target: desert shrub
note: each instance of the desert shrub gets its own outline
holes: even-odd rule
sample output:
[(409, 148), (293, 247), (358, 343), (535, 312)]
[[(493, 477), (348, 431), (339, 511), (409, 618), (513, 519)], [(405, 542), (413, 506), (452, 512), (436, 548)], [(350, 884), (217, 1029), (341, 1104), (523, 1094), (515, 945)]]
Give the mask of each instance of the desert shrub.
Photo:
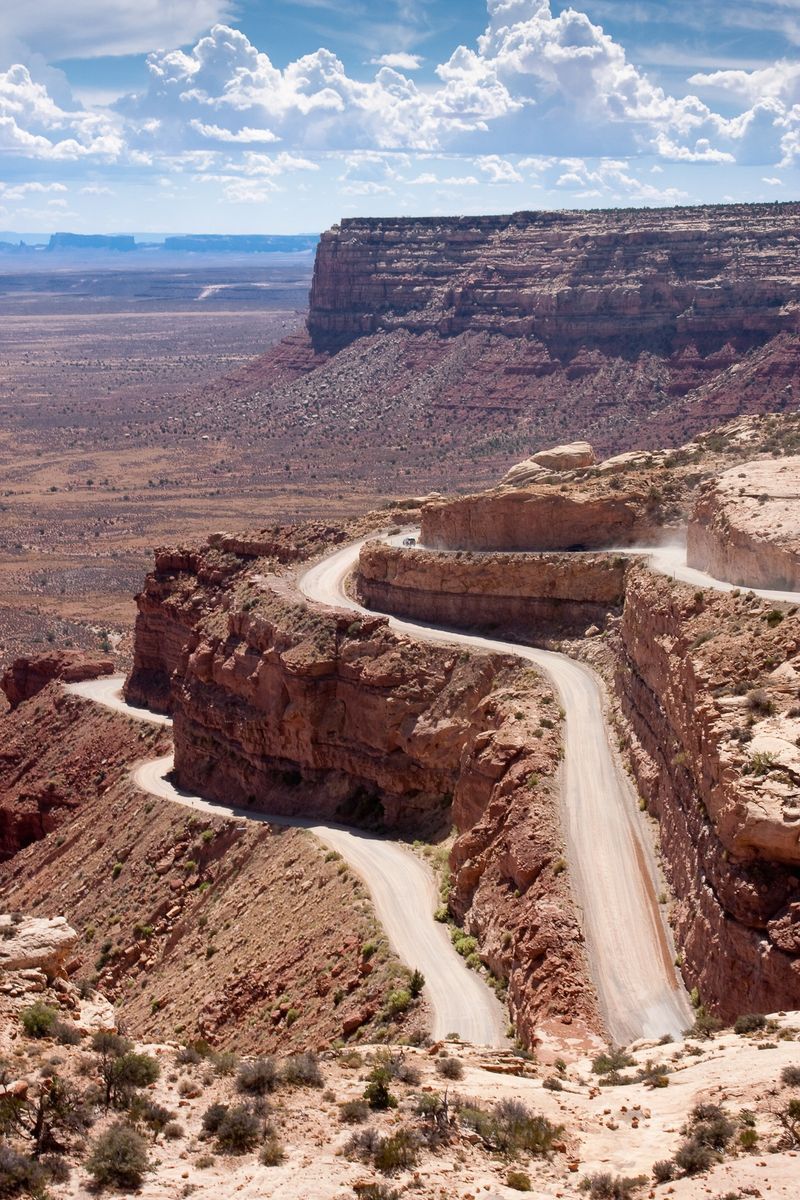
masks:
[(236, 1078), (236, 1087), (238, 1091), (253, 1095), (264, 1095), (274, 1090), (278, 1082), (278, 1075), (274, 1058), (270, 1056), (265, 1056), (241, 1065)]
[(615, 1177), (608, 1173), (602, 1172), (585, 1178), (581, 1184), (581, 1190), (587, 1193), (591, 1200), (630, 1200), (634, 1192), (646, 1182), (646, 1177)]
[(358, 1200), (400, 1200), (401, 1193), (382, 1182), (378, 1181), (370, 1182), (356, 1182), (353, 1186), (353, 1190)]
[(303, 1052), (287, 1058), (283, 1064), (281, 1074), (283, 1081), (291, 1085), (321, 1087), (324, 1081), (320, 1069), (318, 1056), (311, 1052)]
[(392, 1078), (402, 1083), (414, 1086), (420, 1084), (421, 1078), (417, 1065), (403, 1053), (396, 1055), (391, 1055), (384, 1059), (379, 1060), (387, 1065)]
[(674, 1161), (677, 1167), (687, 1175), (694, 1175), (707, 1171), (717, 1160), (717, 1155), (709, 1145), (692, 1137), (684, 1141), (675, 1155)]
[(774, 704), (766, 692), (762, 688), (751, 689), (747, 694), (746, 701), (747, 707), (752, 711), (764, 715), (771, 715), (775, 712)]
[(64, 1183), (68, 1182), (71, 1172), (70, 1164), (62, 1154), (58, 1153), (42, 1156), (39, 1161), (41, 1166), (46, 1173), (49, 1181), (53, 1183)]
[(195, 1159), (195, 1165), (197, 1168), (202, 1170), (207, 1169), (214, 1165), (215, 1161), (216, 1161), (212, 1155), (204, 1154)]
[(176, 1052), (175, 1061), (177, 1065), (196, 1065), (202, 1062), (204, 1057), (196, 1047), (191, 1045), (187, 1045), (182, 1047)]
[(343, 1151), (345, 1156), (350, 1159), (356, 1159), (367, 1162), (371, 1160), (380, 1141), (380, 1136), (374, 1128), (368, 1127), (352, 1134), (344, 1146)]
[(601, 1075), (605, 1075), (620, 1071), (624, 1068), (635, 1065), (635, 1061), (628, 1053), (625, 1047), (610, 1047), (607, 1051), (597, 1056), (592, 1063), (592, 1072)]
[(738, 1139), (740, 1147), (746, 1151), (753, 1150), (757, 1147), (759, 1139), (757, 1131), (753, 1128), (747, 1127), (740, 1130)]
[(170, 1120), (165, 1126), (163, 1132), (164, 1139), (175, 1141), (182, 1138), (186, 1135), (183, 1126), (176, 1120)]
[(776, 1114), (787, 1135), (793, 1145), (800, 1145), (800, 1099), (791, 1098)]
[(128, 1106), (128, 1118), (135, 1122), (146, 1126), (157, 1138), (174, 1118), (175, 1114), (163, 1106), (147, 1097), (135, 1095)]
[(58, 1020), (58, 1013), (56, 1009), (40, 1001), (35, 1002), (21, 1011), (20, 1018), (23, 1029), (27, 1036), (34, 1038), (42, 1038), (52, 1036)]
[(689, 1032), (691, 1036), (704, 1039), (711, 1039), (714, 1033), (718, 1031), (722, 1026), (721, 1021), (708, 1011), (705, 1006), (699, 1005), (695, 1011), (695, 1019), (692, 1027)]
[(223, 1119), (228, 1110), (229, 1106), (221, 1102), (217, 1102), (210, 1105), (201, 1118), (201, 1125), (204, 1132), (212, 1135), (216, 1134)]
[(412, 1131), (407, 1129), (401, 1129), (393, 1134), (380, 1140), (373, 1154), (374, 1167), (384, 1173), (390, 1174), (396, 1171), (409, 1169), (417, 1163), (418, 1147), (417, 1139)]
[(767, 1022), (766, 1017), (761, 1014), (745, 1014), (738, 1017), (734, 1024), (734, 1033), (741, 1035), (750, 1033), (765, 1029)]
[(403, 988), (391, 991), (386, 998), (385, 1007), (386, 1013), (391, 1016), (396, 1016), (405, 1012), (410, 1006), (412, 1002), (411, 994), (409, 990)]
[(238, 1056), (232, 1051), (220, 1051), (211, 1053), (210, 1059), (215, 1073), (220, 1076), (226, 1076), (232, 1074), (237, 1068), (239, 1064)]
[(81, 1032), (75, 1025), (67, 1022), (56, 1021), (52, 1030), (52, 1035), (59, 1044), (73, 1046), (80, 1044), (81, 1040)]
[(220, 1121), (215, 1132), (216, 1146), (221, 1152), (229, 1154), (241, 1154), (253, 1149), (261, 1138), (261, 1122), (254, 1112), (246, 1105), (238, 1105), (227, 1108)]
[(355, 1099), (346, 1102), (340, 1105), (339, 1113), (340, 1121), (350, 1124), (361, 1124), (366, 1120), (369, 1113), (369, 1106), (365, 1100), (361, 1099)]
[(460, 1060), (450, 1056), (436, 1060), (436, 1070), (439, 1075), (448, 1080), (456, 1081), (463, 1078), (464, 1071), (463, 1066)]
[(781, 1080), (784, 1085), (792, 1087), (800, 1087), (800, 1066), (789, 1065), (784, 1067), (781, 1073)]
[(691, 1136), (699, 1142), (719, 1151), (723, 1150), (734, 1135), (735, 1127), (733, 1123), (720, 1106), (712, 1104), (701, 1104), (695, 1106), (692, 1112)]
[(391, 1092), (389, 1086), (391, 1079), (391, 1073), (389, 1067), (379, 1062), (370, 1073), (363, 1095), (370, 1108), (377, 1111), (381, 1111), (397, 1106), (397, 1100)]
[(202, 1093), (202, 1087), (199, 1082), (188, 1077), (184, 1077), (179, 1081), (178, 1088), (178, 1093), (184, 1099), (190, 1099), (199, 1097)]
[(653, 1177), (656, 1183), (664, 1183), (673, 1179), (675, 1172), (675, 1166), (671, 1159), (661, 1160), (654, 1163), (652, 1169)]
[(524, 1171), (513, 1169), (508, 1171), (506, 1179), (506, 1185), (511, 1188), (518, 1191), (527, 1192), (531, 1190), (531, 1182), (530, 1178)]
[(113, 1186), (122, 1189), (134, 1190), (139, 1188), (149, 1167), (149, 1162), (146, 1144), (143, 1138), (127, 1121), (117, 1120), (104, 1133), (100, 1134), (93, 1144), (91, 1153), (86, 1162), (86, 1169), (97, 1187)]
[(285, 1158), (285, 1152), (282, 1145), (276, 1136), (272, 1133), (265, 1141), (259, 1154), (259, 1160), (263, 1166), (276, 1166), (283, 1162)]
[(7, 1143), (0, 1141), (0, 1196), (4, 1197), (29, 1196), (37, 1199), (46, 1197), (46, 1185), (48, 1176), (44, 1166), (28, 1155), (20, 1153)]
[(544, 1089), (555, 1091), (563, 1091), (563, 1081), (559, 1078), (554, 1076), (550, 1076), (543, 1079), (542, 1085)]

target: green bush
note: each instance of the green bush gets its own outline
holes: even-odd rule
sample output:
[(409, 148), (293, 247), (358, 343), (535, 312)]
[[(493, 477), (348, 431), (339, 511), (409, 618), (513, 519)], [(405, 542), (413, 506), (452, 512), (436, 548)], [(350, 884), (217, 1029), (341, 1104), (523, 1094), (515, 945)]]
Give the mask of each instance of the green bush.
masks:
[(265, 1056), (250, 1062), (243, 1063), (239, 1069), (236, 1080), (236, 1087), (238, 1091), (253, 1095), (263, 1096), (275, 1090), (278, 1082), (278, 1074), (274, 1058), (270, 1056)]
[(339, 1118), (341, 1122), (349, 1124), (361, 1124), (366, 1120), (369, 1113), (369, 1106), (365, 1100), (361, 1099), (355, 1099), (342, 1103), (339, 1108)]
[(44, 1166), (28, 1155), (20, 1153), (6, 1142), (0, 1142), (0, 1196), (10, 1198), (18, 1196), (27, 1196), (43, 1200), (47, 1196), (46, 1187), (48, 1174)]
[(581, 1184), (581, 1190), (587, 1193), (591, 1200), (631, 1200), (633, 1193), (647, 1181), (645, 1176), (633, 1177), (615, 1177), (608, 1173), (602, 1172), (585, 1178)]
[(463, 1078), (464, 1071), (463, 1066), (460, 1060), (456, 1058), (448, 1056), (437, 1060), (435, 1069), (439, 1075), (448, 1080), (456, 1081)]
[(766, 1027), (767, 1023), (766, 1017), (761, 1014), (745, 1014), (738, 1017), (734, 1024), (734, 1033), (742, 1035), (762, 1030)]
[(413, 1000), (417, 999), (420, 995), (425, 985), (425, 976), (416, 968), (409, 979), (408, 990)]
[(373, 1155), (373, 1162), (376, 1168), (382, 1172), (388, 1174), (401, 1170), (407, 1170), (416, 1165), (418, 1151), (417, 1140), (413, 1132), (407, 1129), (401, 1129), (388, 1137), (381, 1139)]
[(284, 1061), (281, 1072), (281, 1077), (283, 1081), (291, 1085), (321, 1087), (324, 1082), (320, 1068), (318, 1056), (312, 1052), (303, 1052), (289, 1057)]
[(513, 1169), (508, 1171), (506, 1179), (506, 1185), (511, 1188), (518, 1191), (525, 1192), (531, 1191), (531, 1182), (530, 1178), (524, 1171)]
[(385, 1006), (387, 1013), (393, 1016), (399, 1015), (406, 1011), (410, 1006), (412, 1001), (412, 997), (409, 990), (405, 989), (394, 989), (387, 997)]
[(391, 1074), (389, 1067), (384, 1064), (377, 1064), (369, 1075), (367, 1085), (362, 1096), (372, 1110), (381, 1111), (397, 1107), (397, 1100), (389, 1089)]
[(604, 1075), (621, 1070), (627, 1067), (635, 1065), (635, 1061), (628, 1053), (625, 1047), (613, 1047), (609, 1046), (607, 1051), (596, 1057), (592, 1063), (592, 1071), (597, 1074)]
[(113, 1186), (123, 1190), (134, 1190), (140, 1187), (150, 1164), (144, 1139), (127, 1121), (118, 1120), (94, 1141), (91, 1153), (86, 1163), (86, 1169), (97, 1187)]
[(40, 1001), (35, 1002), (21, 1011), (20, 1020), (25, 1033), (31, 1038), (42, 1038), (51, 1036), (57, 1024), (58, 1018), (58, 1013), (56, 1009)]
[(653, 1165), (652, 1171), (655, 1182), (659, 1184), (671, 1181), (675, 1173), (675, 1166), (671, 1159), (657, 1161)]
[(282, 1145), (279, 1140), (275, 1135), (271, 1135), (266, 1140), (259, 1154), (259, 1160), (263, 1166), (276, 1166), (283, 1162), (285, 1158), (285, 1152)]
[(216, 1145), (221, 1152), (229, 1154), (241, 1154), (251, 1150), (257, 1145), (261, 1137), (261, 1122), (254, 1112), (243, 1104), (226, 1108), (215, 1131)]
[(687, 1175), (693, 1175), (705, 1172), (718, 1160), (718, 1156), (709, 1145), (691, 1137), (684, 1141), (675, 1155), (674, 1161), (677, 1167)]

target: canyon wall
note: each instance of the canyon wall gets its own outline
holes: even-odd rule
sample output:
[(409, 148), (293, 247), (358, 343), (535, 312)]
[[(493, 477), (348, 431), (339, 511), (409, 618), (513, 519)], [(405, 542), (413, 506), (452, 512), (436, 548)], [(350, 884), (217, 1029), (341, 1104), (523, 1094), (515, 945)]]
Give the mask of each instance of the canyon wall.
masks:
[(358, 598), (368, 608), (401, 616), (464, 629), (502, 630), (535, 640), (548, 634), (583, 630), (592, 625), (603, 626), (610, 610), (621, 607), (627, 559), (604, 556), (578, 555), (474, 555), (462, 552), (441, 554), (425, 550), (403, 550), (377, 541), (367, 543), (361, 551), (356, 583)]
[(139, 599), (135, 659), (127, 693), (165, 705), (173, 711), (176, 782), (189, 790), (263, 811), (315, 816), (431, 837), (454, 824), (459, 832), (452, 855), (451, 909), (481, 941), (481, 955), (496, 975), (508, 981), (509, 1001), (520, 1036), (530, 1043), (542, 1021), (575, 1023), (576, 1031), (601, 1027), (567, 875), (559, 866), (563, 853), (554, 776), (560, 762), (560, 728), (553, 692), (539, 675), (512, 658), (427, 645), (392, 634), (386, 619), (312, 608), (300, 600), (287, 577), (275, 574), (275, 559), (260, 559), (216, 542), (180, 555), (162, 551)]
[(704, 486), (697, 500), (688, 528), (687, 563), (719, 578), (746, 587), (800, 591), (800, 457), (745, 463), (730, 469)]
[[(698, 592), (636, 567), (630, 572), (622, 624), (617, 689), (631, 736), (631, 756), (640, 792), (660, 824), (664, 866), (677, 899), (674, 915), (675, 937), (684, 957), (683, 972), (690, 986), (697, 986), (704, 1002), (728, 1020), (745, 1011), (767, 1012), (796, 1004), (800, 989), (800, 810), (796, 804), (800, 762), (795, 742), (800, 725), (795, 712), (800, 622), (791, 616), (773, 626), (765, 622), (769, 607), (752, 598)], [(772, 748), (767, 758), (759, 758), (763, 745)]]
[(628, 356), (646, 350), (668, 355), (689, 347), (703, 355), (729, 344), (745, 349), (798, 325), (796, 304), (800, 291), (796, 260), (800, 205), (788, 204), (583, 212), (525, 212), (496, 217), (348, 219), (321, 236), (311, 292), (308, 327), (315, 349), (334, 349), (355, 338), (382, 330), (403, 329), (449, 336), (470, 332), (536, 338), (558, 359), (593, 346)]

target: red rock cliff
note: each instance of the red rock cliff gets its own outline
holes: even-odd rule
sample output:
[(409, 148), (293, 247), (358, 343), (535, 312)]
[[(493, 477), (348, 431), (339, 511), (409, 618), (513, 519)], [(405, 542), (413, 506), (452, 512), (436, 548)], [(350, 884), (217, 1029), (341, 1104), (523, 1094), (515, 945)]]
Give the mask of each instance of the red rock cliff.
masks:
[(632, 758), (639, 788), (660, 824), (664, 862), (678, 902), (675, 914), (676, 940), (684, 955), (684, 975), (706, 1002), (728, 1019), (749, 1011), (766, 1012), (795, 1005), (800, 994), (800, 810), (796, 804), (800, 762), (795, 740), (800, 728), (796, 705), (800, 624), (797, 615), (767, 622), (769, 607), (753, 597), (698, 592), (638, 568), (630, 573), (621, 631), (622, 645), (617, 685), (632, 738)]

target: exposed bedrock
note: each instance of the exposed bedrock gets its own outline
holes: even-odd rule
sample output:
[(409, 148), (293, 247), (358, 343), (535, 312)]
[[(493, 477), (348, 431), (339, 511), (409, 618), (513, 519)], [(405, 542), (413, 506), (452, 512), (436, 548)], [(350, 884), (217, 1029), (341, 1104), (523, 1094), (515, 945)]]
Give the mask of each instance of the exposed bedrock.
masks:
[(796, 302), (800, 293), (796, 262), (800, 207), (789, 204), (588, 212), (526, 212), (496, 217), (347, 219), (323, 235), (318, 248), (307, 325), (316, 350), (334, 349), (361, 335), (399, 328), (450, 336), (470, 331), (536, 338), (554, 356), (567, 359), (582, 347), (630, 357), (645, 350), (668, 356), (688, 348), (702, 355), (724, 347), (746, 349), (797, 325)]
[(730, 469), (703, 487), (689, 523), (687, 553), (688, 563), (719, 578), (744, 586), (781, 590), (800, 590), (800, 456), (745, 463)]
[(425, 550), (404, 551), (377, 541), (367, 543), (361, 551), (357, 579), (358, 597), (365, 606), (378, 611), (454, 627), (500, 631), (534, 640), (548, 634), (582, 630), (592, 625), (603, 625), (609, 612), (622, 606), (627, 559), (596, 555), (568, 555), (439, 553)]
[(324, 818), (423, 835), (456, 825), (451, 906), (469, 931), (481, 935), (481, 952), (497, 974), (508, 979), (510, 1001), (521, 1036), (530, 1042), (540, 1021), (566, 1019), (599, 1030), (599, 1018), (567, 875), (558, 865), (563, 851), (553, 775), (559, 764), (559, 721), (551, 686), (512, 657), (474, 653), (420, 643), (393, 634), (384, 618), (316, 610), (297, 601), (269, 571), (270, 562), (209, 545), (180, 558), (159, 551), (157, 567), (140, 596), (133, 679), (144, 704), (149, 680), (173, 710), (177, 785), (213, 798), (273, 812)]
[(648, 512), (647, 496), (636, 491), (604, 496), (589, 490), (584, 494), (573, 488), (569, 494), (551, 487), (531, 485), (523, 488), (480, 493), (427, 504), (422, 509), (421, 541), (427, 548), (444, 550), (505, 551), (590, 550), (645, 542), (656, 535), (658, 524)]
[[(632, 759), (640, 792), (659, 821), (665, 867), (676, 896), (675, 935), (684, 956), (683, 972), (689, 984), (698, 986), (702, 999), (727, 1019), (746, 1011), (768, 1012), (797, 1003), (800, 992), (800, 814), (797, 808), (797, 752), (793, 742), (799, 724), (791, 712), (795, 686), (767, 675), (766, 712), (757, 720), (746, 694), (748, 685), (777, 661), (796, 658), (800, 644), (800, 628), (795, 617), (768, 631), (759, 602), (712, 593), (706, 596), (636, 568), (630, 572), (621, 631), (621, 656), (616, 685), (632, 736)], [(761, 772), (755, 754), (764, 737), (774, 746), (785, 745), (785, 767)]]

